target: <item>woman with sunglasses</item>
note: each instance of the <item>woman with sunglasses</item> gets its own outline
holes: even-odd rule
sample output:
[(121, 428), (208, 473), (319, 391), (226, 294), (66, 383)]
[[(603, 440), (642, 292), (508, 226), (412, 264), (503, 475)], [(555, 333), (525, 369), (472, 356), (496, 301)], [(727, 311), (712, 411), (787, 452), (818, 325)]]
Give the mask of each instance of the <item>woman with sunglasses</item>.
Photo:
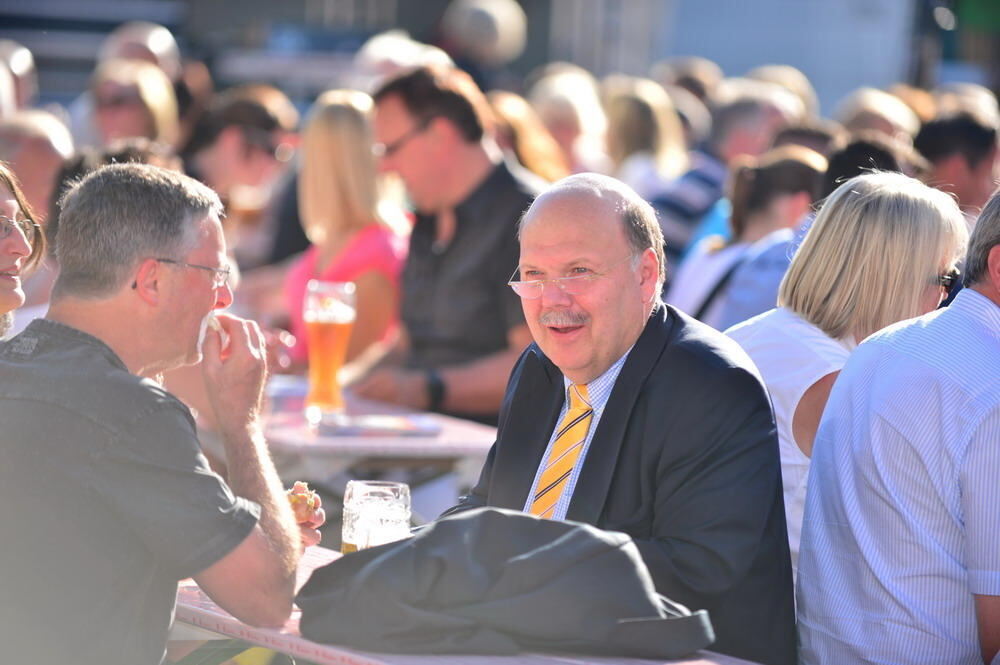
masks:
[(0, 339), (6, 334), (13, 322), (13, 311), (24, 303), (25, 297), (21, 282), (22, 277), (39, 262), (44, 252), (44, 239), (40, 228), (33, 219), (31, 212), (14, 173), (5, 163), (0, 162)]
[(893, 323), (927, 313), (939, 306), (957, 275), (954, 267), (966, 244), (967, 230), (960, 211), (952, 197), (901, 174), (884, 172), (858, 176), (844, 183), (828, 197), (789, 267), (780, 288), (777, 308), (730, 328), (726, 333), (742, 345), (759, 369), (772, 399), (778, 433), (786, 516), (794, 574), (797, 569), (798, 547), (813, 440), (834, 381), (853, 349), (869, 335)]

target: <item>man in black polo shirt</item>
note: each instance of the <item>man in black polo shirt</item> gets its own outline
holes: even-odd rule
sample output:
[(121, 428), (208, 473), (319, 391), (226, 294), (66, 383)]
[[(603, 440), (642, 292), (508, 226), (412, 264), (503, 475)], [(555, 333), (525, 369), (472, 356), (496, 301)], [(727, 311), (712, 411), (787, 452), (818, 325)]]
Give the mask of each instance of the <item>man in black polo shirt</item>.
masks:
[(401, 339), (380, 365), (354, 386), (365, 397), (495, 422), (510, 370), (521, 351), (531, 340), (519, 303), (506, 285), (519, 260), (515, 224), (543, 185), (517, 166), (506, 164), (492, 140), (490, 114), (485, 97), (468, 75), (456, 69), (420, 67), (387, 80), (375, 94), (374, 132), (383, 170), (399, 173), (417, 212), (407, 262), (402, 273)]

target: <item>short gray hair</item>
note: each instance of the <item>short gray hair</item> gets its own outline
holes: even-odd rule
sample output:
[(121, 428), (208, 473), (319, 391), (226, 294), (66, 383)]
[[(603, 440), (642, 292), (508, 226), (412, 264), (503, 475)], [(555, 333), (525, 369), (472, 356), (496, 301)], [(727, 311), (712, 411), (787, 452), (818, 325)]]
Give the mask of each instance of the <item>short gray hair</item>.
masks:
[(1000, 244), (1000, 190), (997, 190), (992, 196), (982, 211), (970, 236), (965, 265), (965, 275), (964, 282), (966, 286), (975, 285), (986, 277), (988, 269), (988, 260), (991, 249)]
[(53, 299), (63, 296), (98, 298), (113, 294), (131, 278), (131, 273), (143, 259), (157, 257), (178, 258), (195, 247), (196, 222), (210, 215), (222, 215), (222, 205), (216, 193), (192, 178), (163, 168), (140, 164), (115, 164), (98, 169), (73, 186), (60, 200), (60, 222), (57, 234), (57, 256), (61, 269), (53, 290)]

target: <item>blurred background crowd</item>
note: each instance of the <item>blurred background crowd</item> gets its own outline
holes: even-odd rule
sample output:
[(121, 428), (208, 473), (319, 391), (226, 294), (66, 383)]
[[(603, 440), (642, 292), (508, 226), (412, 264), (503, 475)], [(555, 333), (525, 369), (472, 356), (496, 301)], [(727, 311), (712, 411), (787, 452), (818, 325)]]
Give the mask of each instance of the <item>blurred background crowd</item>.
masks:
[[(667, 241), (667, 301), (722, 330), (770, 308), (813, 205), (844, 179), (873, 168), (902, 171), (953, 194), (971, 222), (995, 186), (1000, 7), (989, 0), (874, 0), (843, 2), (608, 0), (293, 0), (284, 2), (205, 0), (6, 0), (0, 7), (0, 159), (10, 164), (49, 240), (49, 258), (26, 282), (27, 304), (18, 312), (15, 331), (43, 312), (57, 264), (55, 201), (69, 183), (105, 162), (141, 161), (184, 170), (216, 189), (227, 206), (226, 237), (239, 273), (235, 307), (271, 326), (302, 334), (301, 307), (305, 279), (334, 266), (358, 282), (359, 317), (349, 358), (395, 334), (400, 272), (413, 219), (414, 183), (387, 173), (372, 134), (372, 92), (387, 76), (414, 65), (455, 64), (487, 92), (492, 115), (488, 134), (507, 155), (546, 182), (574, 172), (597, 171), (619, 177), (655, 206)], [(286, 362), (305, 360), (301, 343)], [(362, 265), (344, 268), (360, 251)]]
[[(966, 258), (966, 240), (999, 181), (1000, 0), (283, 0), (0, 0), (0, 161), (9, 165), (25, 194), (24, 217), (35, 219), (44, 234), (46, 253), (23, 282), (27, 301), (14, 314), (13, 334), (45, 313), (59, 265), (59, 197), (84, 175), (114, 162), (142, 162), (185, 172), (217, 191), (224, 205), (229, 266), (185, 265), (214, 272), (218, 304), (262, 323), (279, 369), (302, 372), (307, 362), (303, 303), (310, 278), (356, 284), (357, 316), (346, 354), (356, 396), (495, 423), (513, 363), (532, 339), (520, 299), (582, 293), (590, 279), (519, 277), (515, 223), (544, 185), (583, 171), (617, 177), (652, 205), (665, 241), (665, 302), (737, 340), (760, 371), (772, 401), (778, 431), (785, 509), (795, 575), (813, 443), (835, 379), (859, 343), (880, 329), (955, 302), (948, 312), (970, 307), (996, 236), (996, 202)], [(167, 375), (166, 386), (210, 421), (202, 383), (189, 367)], [(18, 258), (34, 250), (34, 225), (5, 220), (4, 232)], [(942, 343), (941, 353), (957, 363), (965, 352)], [(64, 274), (70, 273), (71, 242), (64, 243)], [(803, 540), (803, 572), (811, 561)]]

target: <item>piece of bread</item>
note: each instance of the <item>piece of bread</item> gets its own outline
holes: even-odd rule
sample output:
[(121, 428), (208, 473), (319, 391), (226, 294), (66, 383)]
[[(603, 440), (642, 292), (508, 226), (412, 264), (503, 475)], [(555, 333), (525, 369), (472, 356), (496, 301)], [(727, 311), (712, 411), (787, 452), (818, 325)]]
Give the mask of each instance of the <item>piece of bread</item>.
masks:
[(310, 490), (307, 483), (300, 481), (296, 481), (291, 489), (287, 490), (286, 494), (295, 515), (296, 522), (299, 524), (310, 522), (314, 517), (319, 506), (319, 497), (315, 491)]

